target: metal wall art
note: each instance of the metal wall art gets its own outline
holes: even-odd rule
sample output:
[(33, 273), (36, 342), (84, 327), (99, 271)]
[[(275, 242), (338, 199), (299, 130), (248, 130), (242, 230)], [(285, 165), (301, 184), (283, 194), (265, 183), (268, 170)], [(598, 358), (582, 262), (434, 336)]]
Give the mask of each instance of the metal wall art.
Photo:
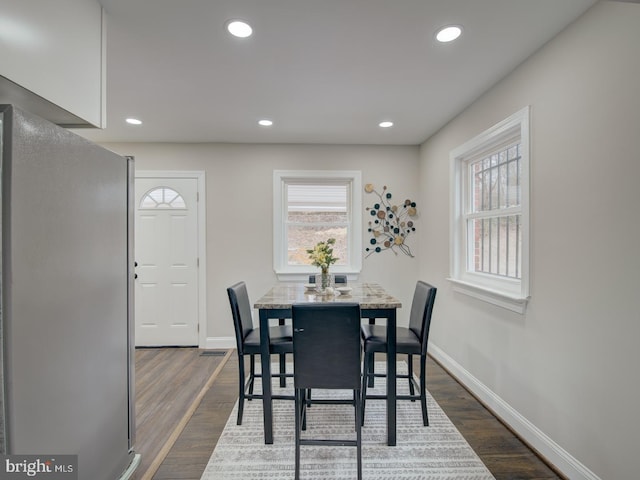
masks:
[(369, 223), (368, 232), (372, 235), (367, 248), (365, 258), (374, 253), (378, 253), (387, 250), (391, 250), (397, 255), (399, 251), (409, 256), (414, 257), (409, 246), (406, 242), (407, 238), (416, 230), (414, 222), (411, 218), (417, 215), (416, 203), (407, 198), (401, 205), (392, 204), (392, 194), (387, 191), (387, 186), (383, 186), (382, 193), (377, 192), (373, 184), (366, 184), (364, 188), (366, 193), (375, 194), (379, 200), (371, 207), (365, 208), (373, 218)]

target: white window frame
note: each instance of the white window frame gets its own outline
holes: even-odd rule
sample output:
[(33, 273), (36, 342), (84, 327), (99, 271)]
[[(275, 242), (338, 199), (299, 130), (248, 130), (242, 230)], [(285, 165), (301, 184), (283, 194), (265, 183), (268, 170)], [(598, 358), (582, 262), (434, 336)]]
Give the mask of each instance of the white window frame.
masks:
[[(530, 107), (527, 106), (450, 152), (450, 168), (451, 214), (450, 229), (451, 246), (450, 253), (450, 279), (454, 290), (501, 307), (523, 314), (529, 299), (529, 242), (530, 232), (529, 195), (530, 191), (529, 180), (530, 149), (529, 134), (529, 125)], [(520, 162), (521, 201), (520, 205), (522, 246), (521, 251), (521, 279), (516, 279), (503, 277), (496, 275), (470, 271), (468, 267), (472, 250), (468, 244), (467, 220), (465, 214), (471, 201), (471, 186), (469, 181), (468, 166), (470, 162), (487, 153), (491, 152), (509, 140), (519, 137), (521, 157)]]
[(347, 274), (349, 280), (356, 280), (362, 268), (362, 183), (360, 171), (339, 171), (329, 170), (325, 171), (311, 170), (275, 170), (273, 176), (273, 230), (274, 234), (273, 251), (274, 270), (279, 281), (305, 281), (309, 274), (318, 273), (318, 268), (310, 265), (288, 265), (288, 260), (286, 240), (286, 184), (303, 181), (313, 183), (344, 181), (349, 183), (350, 219), (348, 230), (350, 263), (346, 265), (332, 265), (331, 273)]

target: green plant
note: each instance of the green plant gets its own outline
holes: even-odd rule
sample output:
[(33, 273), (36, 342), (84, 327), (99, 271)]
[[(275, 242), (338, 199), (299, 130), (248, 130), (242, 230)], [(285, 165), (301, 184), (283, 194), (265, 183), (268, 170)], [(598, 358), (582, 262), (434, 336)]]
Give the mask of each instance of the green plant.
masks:
[(333, 256), (333, 246), (336, 242), (335, 238), (330, 238), (325, 241), (318, 242), (313, 249), (308, 249), (309, 258), (312, 262), (312, 265), (319, 267), (323, 273), (327, 272), (330, 265), (335, 263), (339, 258)]

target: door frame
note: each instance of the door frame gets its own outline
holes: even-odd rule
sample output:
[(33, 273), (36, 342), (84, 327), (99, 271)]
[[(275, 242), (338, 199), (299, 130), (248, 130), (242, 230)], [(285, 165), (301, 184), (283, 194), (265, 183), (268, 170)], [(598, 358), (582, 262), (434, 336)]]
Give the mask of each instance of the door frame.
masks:
[[(198, 281), (198, 347), (202, 349), (206, 348), (207, 334), (206, 280), (207, 274), (206, 249), (206, 192), (205, 171), (162, 170), (135, 170), (135, 179), (142, 178), (148, 179), (179, 178), (192, 178), (197, 180), (197, 233), (198, 263), (197, 271)], [(134, 207), (134, 213), (137, 214), (137, 204)]]

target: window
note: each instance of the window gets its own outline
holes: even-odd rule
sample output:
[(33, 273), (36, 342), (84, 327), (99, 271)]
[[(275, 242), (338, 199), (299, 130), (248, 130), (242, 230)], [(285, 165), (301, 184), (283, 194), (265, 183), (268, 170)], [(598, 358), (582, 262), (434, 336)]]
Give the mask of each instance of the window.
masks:
[(331, 268), (332, 273), (345, 273), (358, 274), (361, 268), (361, 173), (353, 171), (274, 171), (274, 269), (281, 280), (300, 280), (310, 273), (316, 273), (317, 267), (311, 265), (307, 251), (320, 241), (335, 237), (334, 255), (340, 259)]
[(168, 187), (158, 187), (145, 194), (142, 198), (140, 204), (140, 209), (186, 209), (186, 204), (182, 196), (174, 190)]
[(452, 208), (451, 231), (452, 242), (451, 257), (451, 279), (455, 290), (523, 314), (528, 297), (529, 243), (529, 108), (527, 107), (462, 145), (451, 152), (451, 176)]

